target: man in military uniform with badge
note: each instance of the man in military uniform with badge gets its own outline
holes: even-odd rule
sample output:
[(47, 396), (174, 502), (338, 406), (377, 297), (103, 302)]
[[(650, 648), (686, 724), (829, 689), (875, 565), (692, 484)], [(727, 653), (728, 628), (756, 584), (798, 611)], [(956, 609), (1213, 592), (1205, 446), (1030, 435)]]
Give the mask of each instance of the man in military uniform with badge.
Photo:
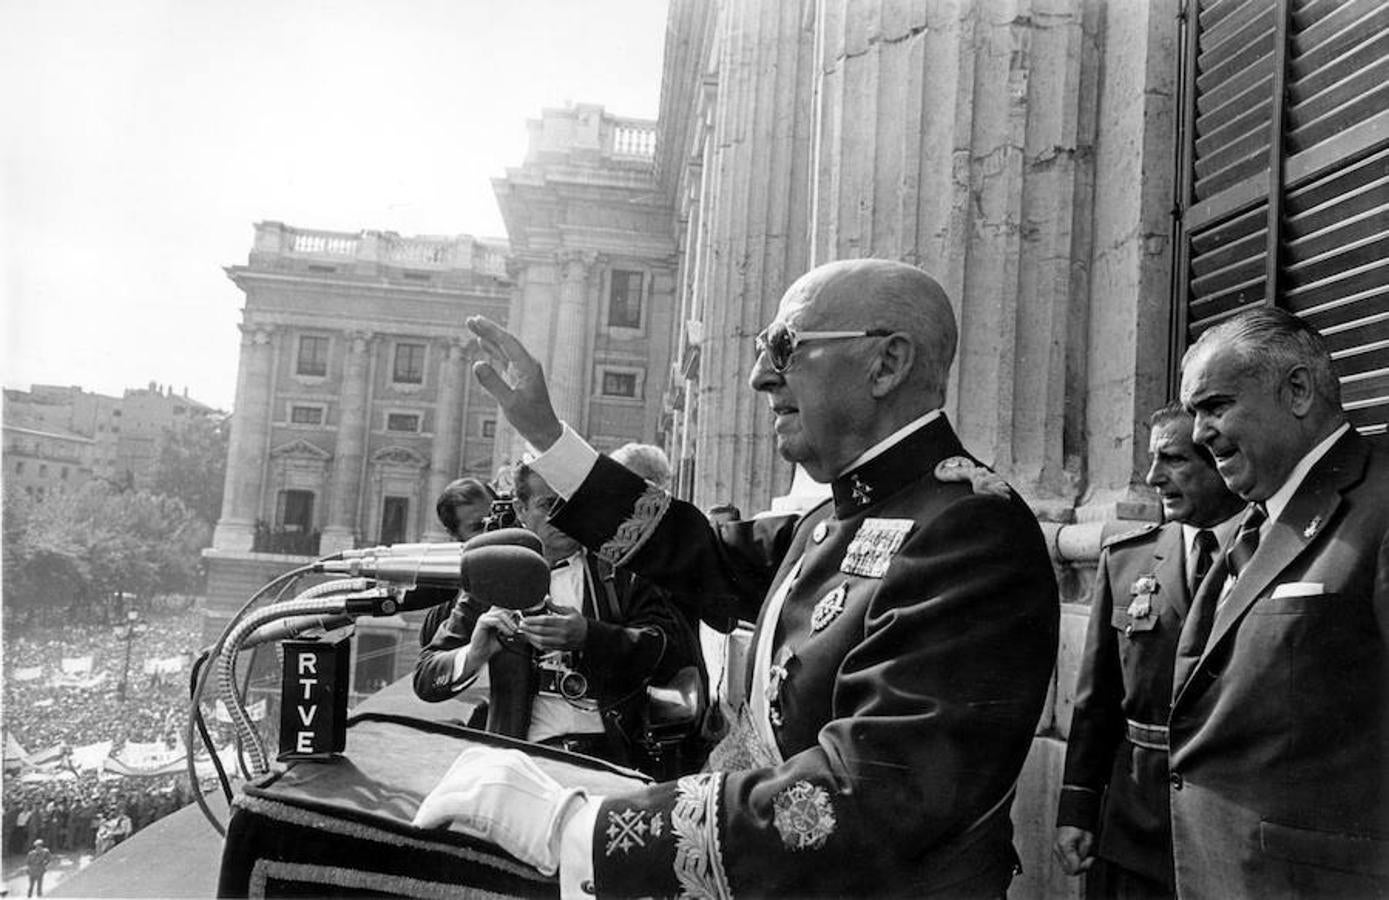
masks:
[(1192, 417), (1176, 402), (1157, 410), (1148, 420), (1150, 464), (1145, 481), (1160, 495), (1166, 524), (1129, 529), (1106, 541), (1097, 568), (1084, 653), (1078, 679), (1058, 815), (1055, 854), (1068, 874), (1086, 873), (1086, 896), (1092, 898), (1154, 898), (1174, 896), (1172, 842), (1168, 800), (1167, 721), (1178, 637), (1195, 591), (1212, 566), (1218, 548), (1229, 541), (1245, 503), (1226, 488), (1208, 451), (1192, 444)]
[(800, 517), (761, 518), (712, 527), (700, 511), (595, 452), (554, 415), (539, 365), (515, 338), (484, 318), (468, 320), (494, 362), (473, 367), (514, 427), (541, 453), (533, 464), (565, 499), (550, 520), (617, 565), (626, 566), (709, 608), (756, 620), (748, 697), (733, 731), (713, 753), (706, 772), (618, 796), (590, 797), (559, 787), (518, 751), (483, 749), (460, 761), (421, 805), (417, 825), (449, 824), (495, 843), (545, 872), (558, 870), (563, 894), (577, 896), (880, 895), (1002, 897), (1017, 865), (1009, 814), (1015, 786), (1046, 696), (1057, 643), (1058, 605), (1053, 571), (1038, 524), (1026, 504), (967, 454), (941, 410), (957, 337), (953, 311), (941, 287), (918, 268), (884, 260), (853, 260), (818, 266), (791, 286), (758, 342), (749, 384), (767, 397), (780, 454), (832, 488), (833, 497)]

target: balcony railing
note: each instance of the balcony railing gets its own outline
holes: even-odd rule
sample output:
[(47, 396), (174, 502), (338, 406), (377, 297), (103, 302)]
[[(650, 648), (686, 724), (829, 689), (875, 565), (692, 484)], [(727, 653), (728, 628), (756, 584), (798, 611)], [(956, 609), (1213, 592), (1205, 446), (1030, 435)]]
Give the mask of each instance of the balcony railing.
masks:
[(298, 253), (337, 256), (356, 256), (361, 238), (331, 233), (291, 231), (290, 251)]
[(253, 537), (252, 552), (318, 557), (321, 535), (320, 530), (305, 531), (295, 528), (287, 528), (283, 526), (271, 526), (263, 521), (257, 521)]
[(655, 160), (657, 131), (654, 125), (643, 124), (639, 125), (631, 122), (618, 121), (614, 126), (612, 141), (612, 156), (646, 160)]

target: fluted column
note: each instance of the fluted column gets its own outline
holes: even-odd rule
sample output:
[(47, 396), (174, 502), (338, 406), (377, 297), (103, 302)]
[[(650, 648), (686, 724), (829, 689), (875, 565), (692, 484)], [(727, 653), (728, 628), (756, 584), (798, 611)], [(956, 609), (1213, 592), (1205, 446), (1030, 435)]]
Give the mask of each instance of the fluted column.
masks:
[(746, 380), (754, 359), (752, 337), (770, 320), (782, 293), (809, 265), (808, 235), (814, 46), (811, 28), (816, 0), (729, 0), (721, 12), (716, 45), (717, 93), (703, 174), (708, 202), (699, 217), (708, 244), (699, 255), (698, 291), (704, 320), (697, 432), (697, 457), (693, 496), (699, 505), (730, 501), (751, 512), (769, 507), (772, 497), (785, 493), (792, 481), (792, 467), (777, 457), (764, 399), (748, 388)]
[(269, 427), (273, 350), (271, 326), (243, 323), (241, 327), (242, 335), (236, 398), (230, 436), (222, 513), (214, 531), (213, 547), (218, 550), (248, 552), (252, 547), (263, 483), (265, 442)]
[(364, 332), (352, 332), (347, 335), (347, 346), (339, 408), (338, 430), (328, 502), (328, 517), (321, 541), (320, 553), (327, 554), (355, 547), (357, 523), (356, 519), (361, 483), (362, 465), (366, 446), (369, 423), (368, 393), (372, 336)]
[(560, 273), (559, 297), (551, 367), (547, 375), (553, 401), (560, 418), (582, 432), (586, 425), (587, 382), (584, 359), (587, 333), (587, 302), (589, 275), (594, 258), (592, 254), (575, 251), (567, 251), (559, 255)]
[(457, 476), (464, 437), (460, 432), (466, 380), (471, 375), (467, 370), (467, 347), (462, 341), (452, 340), (447, 343), (440, 370), (438, 397), (435, 415), (434, 438), (428, 482), (428, 493), (424, 500), (426, 523), (425, 534), (427, 540), (447, 540), (448, 536), (432, 511), (433, 505), (447, 484)]

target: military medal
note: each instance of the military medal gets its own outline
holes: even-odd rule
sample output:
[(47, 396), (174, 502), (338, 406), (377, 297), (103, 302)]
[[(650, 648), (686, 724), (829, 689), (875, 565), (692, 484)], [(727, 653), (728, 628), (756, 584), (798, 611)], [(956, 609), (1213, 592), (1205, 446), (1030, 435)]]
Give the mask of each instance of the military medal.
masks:
[(773, 799), (773, 824), (787, 849), (793, 851), (811, 850), (821, 848), (836, 829), (837, 821), (830, 796), (825, 789), (806, 780), (800, 780), (777, 794)]
[(845, 574), (882, 578), (890, 565), (892, 557), (901, 547), (914, 524), (912, 519), (867, 518), (863, 522), (847, 549), (839, 570)]
[(822, 520), (814, 526), (811, 535), (812, 541), (818, 544), (822, 542), (828, 534), (828, 526), (826, 522)]
[(818, 632), (835, 620), (844, 609), (848, 590), (848, 582), (844, 582), (819, 600), (813, 610), (811, 621), (812, 631)]
[(870, 501), (872, 493), (872, 486), (864, 482), (857, 473), (850, 475), (851, 497), (854, 502), (859, 505), (865, 505)]
[[(1131, 621), (1145, 619), (1152, 613), (1152, 596), (1157, 593), (1159, 587), (1155, 576), (1151, 574), (1146, 574), (1136, 579), (1131, 588), (1131, 594), (1133, 598), (1127, 609), (1127, 613)], [(1125, 632), (1131, 632), (1132, 625)]]
[(768, 718), (771, 724), (778, 727), (782, 725), (782, 717), (780, 703), (780, 696), (781, 687), (789, 676), (788, 665), (795, 655), (794, 651), (788, 646), (783, 646), (777, 655), (777, 660), (769, 667), (767, 684), (765, 690), (765, 696), (768, 706)]
[(1322, 517), (1316, 514), (1307, 525), (1303, 532), (1304, 538), (1310, 539), (1315, 535), (1322, 522)]

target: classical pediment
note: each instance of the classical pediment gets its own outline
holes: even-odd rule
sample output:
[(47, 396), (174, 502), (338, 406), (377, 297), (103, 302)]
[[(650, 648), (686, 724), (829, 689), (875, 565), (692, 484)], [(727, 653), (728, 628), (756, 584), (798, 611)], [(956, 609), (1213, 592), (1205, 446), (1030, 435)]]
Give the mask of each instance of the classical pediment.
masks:
[(380, 449), (372, 454), (371, 461), (377, 465), (390, 465), (417, 468), (422, 468), (428, 465), (428, 460), (418, 452), (407, 447), (394, 445)]
[(296, 439), (272, 449), (269, 454), (273, 457), (284, 457), (325, 462), (333, 458), (331, 453), (304, 439)]

